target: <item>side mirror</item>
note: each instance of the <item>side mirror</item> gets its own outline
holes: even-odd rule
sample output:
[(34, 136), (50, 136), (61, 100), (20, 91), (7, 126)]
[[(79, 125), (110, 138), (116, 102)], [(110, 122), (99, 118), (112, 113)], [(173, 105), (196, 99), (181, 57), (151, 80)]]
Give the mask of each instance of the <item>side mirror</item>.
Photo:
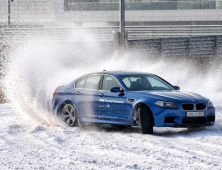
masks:
[(173, 86), (176, 90), (180, 90), (180, 87), (178, 86)]
[(112, 92), (123, 92), (123, 89), (120, 87), (113, 87), (109, 90)]

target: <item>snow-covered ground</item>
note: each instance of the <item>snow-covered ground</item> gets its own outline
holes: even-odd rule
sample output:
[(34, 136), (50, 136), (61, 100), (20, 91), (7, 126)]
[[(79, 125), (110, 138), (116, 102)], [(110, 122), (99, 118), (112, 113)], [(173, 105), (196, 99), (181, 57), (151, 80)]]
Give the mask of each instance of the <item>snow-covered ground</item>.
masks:
[(36, 123), (22, 118), (22, 115), (15, 110), (12, 104), (0, 104), (0, 130), (0, 169), (59, 169), (116, 169), (205, 169), (222, 169), (222, 109), (218, 107), (216, 125), (212, 127), (207, 127), (207, 129), (167, 128), (154, 128), (154, 135), (141, 135), (138, 128), (120, 128), (114, 129), (110, 127), (106, 128), (99, 128), (91, 125), (81, 128), (75, 127), (75, 128), (55, 126), (49, 126), (45, 124)]

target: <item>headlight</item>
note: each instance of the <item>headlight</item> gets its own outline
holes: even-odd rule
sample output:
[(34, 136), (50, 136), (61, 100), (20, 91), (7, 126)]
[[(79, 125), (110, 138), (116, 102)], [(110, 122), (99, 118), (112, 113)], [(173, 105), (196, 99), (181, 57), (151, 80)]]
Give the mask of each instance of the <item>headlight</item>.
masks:
[(173, 102), (159, 101), (154, 102), (155, 105), (166, 108), (177, 108), (177, 105)]
[(209, 101), (208, 103), (208, 107), (212, 107), (213, 106), (213, 102)]

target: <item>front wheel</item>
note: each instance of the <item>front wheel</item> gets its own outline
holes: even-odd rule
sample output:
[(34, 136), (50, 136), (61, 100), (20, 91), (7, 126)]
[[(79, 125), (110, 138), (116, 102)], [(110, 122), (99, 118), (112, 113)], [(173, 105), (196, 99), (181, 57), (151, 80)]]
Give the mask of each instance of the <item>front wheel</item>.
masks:
[(144, 106), (141, 106), (141, 108), (140, 106), (138, 110), (139, 114), (139, 123), (141, 127), (142, 134), (153, 134), (153, 123), (151, 115), (153, 113), (149, 113), (151, 112)]
[(71, 104), (65, 104), (63, 108), (62, 107), (61, 115), (61, 119), (67, 124), (69, 125), (67, 126), (74, 127), (78, 126), (78, 118), (77, 111), (73, 105)]

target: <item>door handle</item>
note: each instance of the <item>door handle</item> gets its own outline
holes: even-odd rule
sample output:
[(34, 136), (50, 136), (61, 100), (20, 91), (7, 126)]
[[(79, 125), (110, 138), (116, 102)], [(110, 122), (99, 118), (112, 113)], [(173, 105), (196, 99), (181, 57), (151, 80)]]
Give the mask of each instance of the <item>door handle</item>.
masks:
[(75, 92), (76, 95), (80, 95), (80, 92), (78, 91)]
[(98, 96), (103, 97), (105, 95), (103, 93), (99, 93)]

